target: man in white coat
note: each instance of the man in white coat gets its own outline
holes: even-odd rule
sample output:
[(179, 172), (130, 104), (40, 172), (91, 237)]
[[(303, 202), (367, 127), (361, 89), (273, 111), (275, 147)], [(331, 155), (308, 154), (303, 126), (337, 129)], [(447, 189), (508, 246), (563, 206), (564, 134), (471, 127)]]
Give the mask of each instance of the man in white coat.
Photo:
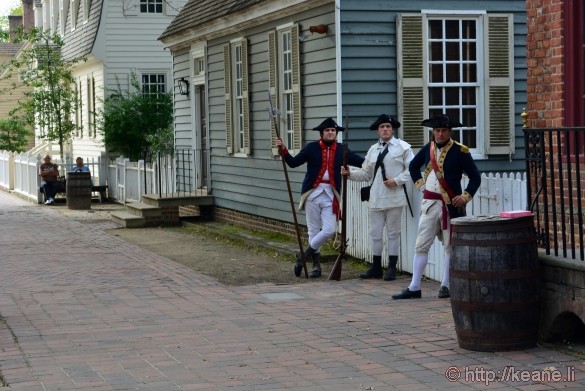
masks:
[[(394, 137), (394, 131), (402, 125), (393, 117), (383, 114), (370, 126), (370, 130), (377, 130), (379, 139), (368, 151), (361, 168), (350, 168), (349, 172), (342, 166), (342, 175), (348, 175), (348, 179), (356, 181), (372, 181), (369, 202), (369, 228), (372, 245), (373, 262), (368, 271), (358, 276), (363, 279), (379, 279), (383, 277), (385, 281), (390, 281), (396, 278), (402, 220), (402, 213), (407, 200), (403, 186), (411, 181), (409, 170), (409, 165), (414, 156), (410, 145), (404, 141)], [(382, 264), (383, 242), (384, 227), (386, 227), (386, 240), (388, 255), (388, 266), (386, 274), (383, 274)]]

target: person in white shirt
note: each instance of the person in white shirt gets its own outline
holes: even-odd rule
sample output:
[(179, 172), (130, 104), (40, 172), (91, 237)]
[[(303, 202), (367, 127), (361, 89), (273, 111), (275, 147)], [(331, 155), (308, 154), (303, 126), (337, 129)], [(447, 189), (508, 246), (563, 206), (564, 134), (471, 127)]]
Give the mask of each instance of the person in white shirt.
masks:
[[(394, 118), (383, 113), (369, 128), (378, 132), (379, 139), (368, 151), (361, 168), (352, 168), (348, 171), (342, 167), (342, 175), (348, 175), (348, 179), (355, 181), (371, 181), (370, 197), (368, 202), (369, 212), (369, 232), (372, 242), (372, 252), (373, 256), (372, 265), (367, 272), (358, 276), (363, 279), (379, 279), (383, 277), (386, 282), (396, 279), (403, 209), (407, 202), (407, 197), (403, 186), (411, 181), (408, 167), (414, 155), (410, 145), (404, 141), (394, 137), (394, 132), (402, 125)], [(388, 256), (388, 265), (387, 272), (383, 274), (382, 264), (383, 242), (384, 227), (386, 227), (386, 240)]]

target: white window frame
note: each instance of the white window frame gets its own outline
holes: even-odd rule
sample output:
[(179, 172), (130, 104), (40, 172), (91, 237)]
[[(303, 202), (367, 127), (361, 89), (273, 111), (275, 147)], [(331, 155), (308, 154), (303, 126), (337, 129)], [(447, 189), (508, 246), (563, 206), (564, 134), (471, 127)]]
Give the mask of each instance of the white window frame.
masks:
[[(160, 14), (164, 14), (165, 10), (165, 1), (163, 0), (138, 0), (138, 3), (139, 13), (144, 14), (151, 14), (155, 15)], [(151, 4), (154, 5), (155, 12), (150, 12), (148, 9)], [(146, 7), (146, 11), (142, 11), (142, 6), (145, 5)], [(160, 4), (160, 6), (161, 11), (159, 12), (156, 11), (156, 10)]]
[[(453, 114), (464, 126), (453, 131), (452, 138), (457, 141), (469, 147), (473, 157), (477, 159), (485, 159), (484, 148), (484, 129), (482, 125), (484, 121), (484, 99), (484, 81), (483, 36), (483, 25), (482, 20), (478, 15), (449, 13), (448, 15), (434, 12), (430, 12), (423, 27), (423, 33), (425, 56), (428, 59), (425, 66), (426, 78), (425, 88), (428, 95), (425, 112), (432, 116), (444, 113), (457, 113)], [(476, 46), (476, 81), (467, 83), (461, 82), (431, 82), (431, 64), (442, 64), (457, 63), (462, 70), (463, 61), (460, 56), (458, 61), (445, 61), (446, 50), (443, 50), (443, 59), (436, 61), (431, 61), (430, 49), (432, 41), (444, 43), (449, 42), (463, 43), (464, 39), (430, 39), (429, 24), (431, 20), (449, 21), (455, 20), (460, 23), (464, 20), (474, 21), (476, 25), (476, 36), (475, 40)], [(430, 88), (459, 88), (461, 87), (473, 87), (475, 94), (475, 105), (463, 106), (461, 102), (462, 97), (460, 92), (458, 102), (453, 104), (446, 102), (443, 94), (442, 104), (434, 106), (430, 104)], [(464, 119), (463, 110), (475, 108), (475, 114), (476, 122), (475, 126), (470, 126)], [(463, 133), (475, 131), (475, 140), (473, 148), (466, 142)], [(425, 132), (425, 142), (429, 141), (431, 132)], [(444, 80), (448, 77), (444, 74)]]
[[(295, 155), (302, 147), (301, 93), (300, 60), (299, 38), (300, 34), (300, 26), (295, 23), (288, 23), (276, 27), (275, 31), (268, 34), (270, 63), (269, 76), (269, 85), (274, 100), (273, 105), (279, 110), (278, 122), (279, 134), (287, 148)], [(276, 136), (272, 123), (272, 145), (275, 145)], [(279, 155), (277, 149), (273, 147), (271, 152), (275, 156)]]
[[(166, 93), (168, 84), (168, 76), (167, 72), (163, 71), (158, 71), (154, 70), (152, 71), (141, 71), (139, 76), (139, 80), (142, 93), (152, 93), (154, 92), (149, 90), (145, 92), (145, 85), (152, 86), (157, 86), (155, 93), (157, 94)], [(146, 77), (151, 78), (149, 77), (155, 76), (157, 80), (153, 83), (149, 81), (145, 83), (144, 78)], [(161, 75), (164, 79), (161, 84), (158, 79)]]
[(233, 122), (232, 122), (234, 138), (234, 154), (237, 156), (241, 156), (245, 155), (244, 149), (245, 145), (244, 120), (244, 89), (243, 87), (244, 81), (242, 51), (242, 41), (232, 42), (231, 48), (232, 52), (232, 73), (233, 87), (232, 94)]

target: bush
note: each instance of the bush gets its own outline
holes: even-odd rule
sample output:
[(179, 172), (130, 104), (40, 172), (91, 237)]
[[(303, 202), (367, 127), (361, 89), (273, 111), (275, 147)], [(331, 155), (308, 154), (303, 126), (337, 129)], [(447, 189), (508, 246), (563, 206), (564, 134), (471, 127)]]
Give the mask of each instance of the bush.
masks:
[(173, 149), (173, 110), (172, 95), (168, 93), (143, 93), (133, 73), (131, 81), (131, 91), (122, 91), (120, 87), (113, 91), (105, 101), (103, 110), (99, 115), (98, 123), (103, 133), (105, 146), (111, 157), (124, 156), (132, 160), (141, 159), (144, 151), (148, 150), (152, 152)]
[(12, 118), (7, 119), (0, 119), (0, 150), (5, 150), (13, 152), (24, 152), (28, 143), (27, 137), (31, 135), (32, 131), (27, 128), (22, 121)]

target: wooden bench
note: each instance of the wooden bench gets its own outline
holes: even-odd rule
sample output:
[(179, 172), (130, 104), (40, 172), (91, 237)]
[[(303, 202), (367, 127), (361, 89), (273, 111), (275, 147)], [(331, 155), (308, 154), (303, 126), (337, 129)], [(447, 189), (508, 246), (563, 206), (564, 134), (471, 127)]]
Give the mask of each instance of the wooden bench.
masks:
[[(103, 203), (105, 199), (106, 201), (107, 199), (107, 192), (108, 186), (106, 185), (92, 185), (91, 192), (94, 193), (98, 193), (99, 201), (101, 203)], [(66, 194), (66, 182), (64, 181), (60, 181), (61, 185), (58, 191), (57, 190), (58, 195), (59, 193)], [(38, 189), (43, 196), (43, 204), (46, 200), (43, 187), (42, 186)]]

